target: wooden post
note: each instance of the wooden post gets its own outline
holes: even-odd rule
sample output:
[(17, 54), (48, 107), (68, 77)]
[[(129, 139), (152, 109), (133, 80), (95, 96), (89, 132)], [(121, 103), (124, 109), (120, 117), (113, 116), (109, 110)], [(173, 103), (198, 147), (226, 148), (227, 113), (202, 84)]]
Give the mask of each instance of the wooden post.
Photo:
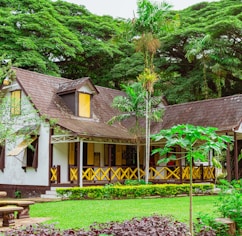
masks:
[(238, 170), (238, 145), (236, 132), (234, 132), (234, 163), (235, 179), (237, 180), (239, 179)]
[(226, 155), (226, 166), (227, 176), (227, 180), (230, 182), (232, 178), (231, 177), (231, 163), (230, 150), (230, 146), (228, 142), (227, 146)]

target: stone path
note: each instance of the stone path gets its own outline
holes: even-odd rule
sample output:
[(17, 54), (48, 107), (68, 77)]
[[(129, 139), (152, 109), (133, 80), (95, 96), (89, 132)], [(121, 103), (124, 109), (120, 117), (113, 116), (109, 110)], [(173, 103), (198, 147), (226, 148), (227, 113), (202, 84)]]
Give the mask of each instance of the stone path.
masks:
[[(5, 234), (3, 233), (11, 229), (15, 228), (26, 227), (26, 226), (40, 223), (44, 222), (50, 219), (51, 218), (39, 218), (35, 217), (35, 218), (30, 217), (30, 218), (17, 219), (13, 220), (15, 221), (15, 225), (10, 227), (2, 227), (2, 222), (0, 218), (0, 236)], [(60, 201), (60, 199), (52, 199), (34, 198), (25, 198), (27, 199), (21, 198), (21, 200), (30, 200), (35, 202), (36, 203), (46, 202), (53, 201)], [(3, 199), (7, 199), (9, 198), (5, 198)]]
[(0, 235), (2, 235), (1, 233), (5, 232), (11, 229), (17, 228), (24, 227), (35, 224), (41, 223), (45, 221), (49, 220), (49, 218), (27, 218), (23, 219), (15, 219), (15, 225), (10, 227), (1, 227), (0, 225)]

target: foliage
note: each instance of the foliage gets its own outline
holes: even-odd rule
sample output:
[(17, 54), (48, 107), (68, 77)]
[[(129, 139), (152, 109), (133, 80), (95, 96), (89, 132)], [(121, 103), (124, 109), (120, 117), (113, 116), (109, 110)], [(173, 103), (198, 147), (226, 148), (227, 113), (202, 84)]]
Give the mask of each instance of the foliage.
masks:
[(222, 215), (223, 217), (227, 217), (235, 221), (236, 225), (239, 230), (242, 229), (242, 179), (238, 180), (235, 180), (230, 183), (226, 180), (220, 180), (220, 185), (218, 186), (222, 189), (219, 195), (219, 199), (217, 203), (218, 210)]
[[(165, 138), (166, 142), (164, 148), (160, 148), (153, 150), (152, 154), (159, 153), (161, 157), (167, 153), (171, 152), (172, 148), (177, 145), (181, 147), (184, 151), (183, 153), (185, 158), (190, 162), (193, 158), (195, 162), (196, 160), (205, 161), (207, 158), (210, 150), (214, 150), (218, 155), (221, 154), (221, 151), (227, 148), (226, 144), (232, 142), (232, 137), (225, 135), (220, 135), (216, 134), (217, 128), (213, 127), (208, 127), (196, 126), (189, 124), (185, 124), (181, 125), (176, 125), (169, 129), (165, 130), (162, 130), (158, 133), (151, 136), (154, 141), (159, 141)], [(171, 158), (163, 158), (157, 163), (164, 162), (168, 162)]]
[(228, 236), (227, 231), (227, 225), (225, 225), (219, 222), (216, 222), (215, 219), (207, 214), (200, 214), (200, 215), (195, 224), (195, 228), (196, 236)]
[(7, 79), (9, 83), (14, 80), (16, 76), (12, 69), (11, 70), (12, 64), (11, 60), (7, 60), (5, 59), (5, 55), (2, 55), (0, 58), (0, 84), (2, 84), (5, 78), (6, 79)]
[[(165, 56), (167, 60), (162, 60), (156, 61), (156, 68), (169, 76), (161, 77), (159, 85), (170, 103), (178, 103), (186, 101), (191, 101), (204, 99), (206, 95), (210, 98), (218, 97), (241, 93), (242, 84), (241, 75), (241, 12), (242, 4), (240, 0), (223, 0), (210, 3), (202, 2), (181, 11), (179, 13), (181, 17), (181, 25), (177, 30), (160, 38), (163, 47), (158, 52), (157, 57)], [(193, 55), (193, 59), (190, 63), (187, 57), (189, 55)], [(202, 77), (208, 81), (201, 80)], [(175, 95), (179, 92), (179, 96)]]
[[(242, 200), (241, 196), (242, 190), (242, 179), (238, 180), (234, 180), (230, 182), (226, 180), (221, 180), (217, 186), (217, 187), (221, 189), (218, 199), (215, 204), (218, 212), (221, 214), (221, 217), (229, 218), (235, 221), (236, 225), (237, 231), (236, 235), (240, 235), (241, 230), (242, 226)], [(228, 235), (228, 225), (216, 221), (210, 214), (206, 213), (207, 214), (200, 214), (197, 223), (195, 224), (195, 228), (197, 232), (201, 232), (197, 235), (209, 235), (207, 236), (214, 235), (223, 236)]]
[[(123, 54), (111, 40), (113, 36), (118, 32), (119, 21), (115, 20), (111, 17), (102, 17), (96, 16), (87, 11), (83, 6), (62, 1), (40, 0), (10, 0), (7, 2), (2, 2), (0, 12), (0, 55), (5, 54), (7, 59), (11, 59), (15, 66), (46, 74), (59, 75), (74, 79), (86, 76), (91, 76), (96, 84), (100, 78), (104, 78), (114, 64), (114, 55), (118, 57)], [(108, 84), (108, 80), (103, 79), (102, 84)]]
[[(209, 58), (206, 62), (206, 68), (209, 98), (224, 96), (241, 93), (241, 4), (241, 0), (224, 0), (208, 3), (200, 3), (180, 11), (171, 11), (170, 5), (165, 3), (152, 5), (150, 1), (138, 1), (137, 17), (133, 20), (115, 19), (109, 16), (97, 16), (91, 13), (83, 6), (62, 1), (40, 0), (11, 0), (0, 2), (0, 55), (6, 54), (4, 59), (11, 59), (14, 66), (46, 74), (57, 75), (73, 79), (90, 76), (95, 84), (121, 89), (120, 85), (132, 82), (144, 69), (144, 56), (149, 56), (160, 79), (156, 85), (164, 94), (170, 103), (176, 103), (204, 99), (204, 86), (202, 81), (204, 64), (201, 59), (202, 53), (198, 53), (190, 63), (186, 56), (194, 42), (202, 42), (205, 36), (210, 35), (211, 43), (202, 50)], [(136, 41), (145, 31), (143, 42)], [(144, 45), (149, 53), (143, 54), (141, 52)], [(152, 34), (152, 38), (147, 45), (146, 40), (151, 38), (148, 32)], [(155, 55), (153, 53), (155, 48), (159, 48)]]
[(137, 128), (131, 133), (139, 134), (140, 128), (138, 118), (142, 117), (144, 116), (145, 104), (145, 92), (140, 83), (135, 82), (129, 85), (121, 85), (125, 93), (125, 95), (123, 96), (119, 96), (115, 97), (111, 105), (122, 113), (118, 115), (113, 117), (108, 123), (111, 124), (115, 122), (116, 121), (122, 121), (131, 117), (134, 117), (136, 121), (135, 127)]
[(146, 184), (144, 180), (143, 179), (139, 180), (130, 180), (128, 179), (124, 181), (124, 185), (133, 185), (131, 186), (138, 185), (145, 185)]
[(83, 235), (87, 236), (102, 235), (145, 235), (149, 236), (157, 234), (162, 236), (163, 235), (168, 235), (179, 236), (183, 236), (187, 235), (188, 230), (186, 224), (175, 221), (170, 217), (157, 215), (152, 215), (154, 216), (139, 218), (135, 218), (122, 222), (95, 223), (91, 225), (89, 230), (87, 231), (83, 229), (75, 229), (61, 230), (54, 227), (54, 225), (48, 225), (40, 224), (32, 226), (33, 225), (29, 226), (24, 229), (13, 229), (9, 231), (5, 234), (6, 236), (11, 235), (29, 235), (44, 236), (51, 235), (55, 236), (68, 235)]
[[(99, 186), (80, 188), (82, 187), (66, 188), (56, 189), (58, 195), (64, 199), (112, 199), (135, 198), (156, 196), (160, 196), (164, 197), (171, 196), (176, 196), (182, 194), (189, 194), (189, 184), (178, 184), (180, 185), (172, 184), (157, 184), (153, 185), (149, 184), (149, 185), (140, 184), (135, 184), (131, 181), (127, 181), (126, 185), (115, 184), (111, 184), (103, 186)], [(197, 192), (205, 194), (211, 194), (212, 190), (215, 187), (211, 184), (193, 184), (192, 188), (195, 195)]]
[[(213, 150), (215, 154), (220, 155), (223, 149), (227, 150), (227, 144), (232, 141), (232, 137), (225, 135), (219, 135), (215, 132), (219, 129), (212, 127), (208, 127), (196, 126), (189, 124), (185, 124), (183, 125), (177, 125), (170, 128), (166, 130), (162, 130), (157, 134), (152, 135), (152, 139), (155, 141), (165, 140), (164, 148), (155, 149), (152, 153), (159, 153), (161, 157), (172, 151), (172, 148), (178, 146), (182, 149), (183, 156), (190, 164), (190, 189), (189, 193), (190, 197), (190, 232), (193, 236), (192, 207), (192, 171), (192, 162), (198, 160), (203, 160), (207, 158), (210, 151)], [(174, 158), (174, 154), (170, 157), (166, 157), (158, 161), (158, 163), (163, 162), (167, 162)]]

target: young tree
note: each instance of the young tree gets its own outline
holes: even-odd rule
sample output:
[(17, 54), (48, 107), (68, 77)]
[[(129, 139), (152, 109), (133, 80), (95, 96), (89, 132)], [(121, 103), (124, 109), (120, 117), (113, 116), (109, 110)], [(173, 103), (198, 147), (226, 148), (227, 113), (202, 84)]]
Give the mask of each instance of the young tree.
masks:
[(122, 121), (132, 117), (134, 117), (135, 121), (135, 123), (134, 127), (131, 127), (130, 132), (134, 134), (135, 134), (136, 140), (137, 161), (138, 175), (138, 180), (140, 180), (140, 166), (139, 162), (140, 140), (140, 135), (142, 134), (142, 130), (139, 123), (139, 118), (143, 117), (144, 112), (145, 108), (145, 93), (143, 89), (141, 84), (136, 82), (129, 86), (130, 85), (122, 85), (123, 88), (126, 94), (126, 96), (119, 96), (115, 97), (113, 101), (112, 106), (122, 112), (121, 114), (113, 117), (108, 123), (111, 124), (118, 121)]
[[(130, 118), (135, 118), (135, 125), (130, 128), (130, 132), (135, 135), (136, 139), (137, 162), (138, 174), (138, 180), (140, 180), (140, 166), (139, 162), (140, 142), (140, 138), (143, 133), (143, 130), (140, 124), (140, 118), (144, 117), (146, 106), (146, 92), (143, 87), (141, 83), (136, 82), (130, 85), (122, 85), (125, 92), (125, 96), (119, 96), (115, 97), (113, 101), (112, 106), (122, 113), (118, 115), (109, 120), (108, 124), (113, 124), (114, 122), (118, 122), (126, 120)], [(151, 100), (152, 115), (151, 119), (158, 121), (161, 117), (162, 111), (159, 106), (161, 102), (161, 98), (159, 96), (158, 98)]]
[[(196, 126), (189, 124), (185, 124), (181, 125), (176, 125), (171, 128), (166, 130), (161, 130), (158, 134), (152, 135), (152, 139), (155, 141), (165, 140), (165, 144), (163, 148), (154, 149), (153, 154), (158, 153), (162, 156), (172, 151), (172, 147), (177, 146), (181, 147), (183, 156), (190, 164), (190, 213), (189, 220), (190, 232), (193, 236), (192, 205), (192, 162), (198, 160), (204, 161), (208, 157), (209, 151), (213, 150), (217, 154), (221, 154), (221, 150), (227, 149), (227, 144), (231, 142), (232, 138), (226, 135), (218, 135), (216, 132), (217, 128), (212, 127), (208, 127)], [(169, 158), (163, 158), (158, 162), (167, 162), (174, 157), (174, 155)]]

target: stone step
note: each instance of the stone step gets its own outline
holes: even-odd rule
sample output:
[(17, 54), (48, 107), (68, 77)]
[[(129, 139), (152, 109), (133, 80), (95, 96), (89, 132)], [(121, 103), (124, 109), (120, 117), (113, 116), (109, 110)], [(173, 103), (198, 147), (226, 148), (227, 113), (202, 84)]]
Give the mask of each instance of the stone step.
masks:
[(56, 199), (61, 197), (58, 197), (56, 191), (56, 187), (51, 187), (51, 189), (46, 191), (45, 194), (41, 194), (41, 196), (39, 197), (47, 199), (46, 198), (52, 199), (56, 198)]

